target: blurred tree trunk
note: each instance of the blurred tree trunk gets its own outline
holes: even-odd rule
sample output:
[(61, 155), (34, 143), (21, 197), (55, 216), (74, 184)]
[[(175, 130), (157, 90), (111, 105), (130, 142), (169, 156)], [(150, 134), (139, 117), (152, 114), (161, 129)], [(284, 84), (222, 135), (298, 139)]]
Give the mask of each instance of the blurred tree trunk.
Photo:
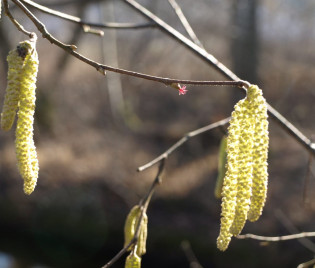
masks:
[[(233, 70), (241, 79), (249, 81), (251, 83), (258, 84), (257, 71), (258, 62), (259, 44), (259, 38), (257, 28), (257, 11), (259, 4), (259, 0), (234, 0), (232, 6), (232, 12), (231, 16), (232, 20), (232, 30), (231, 51), (233, 63)], [(233, 101), (240, 98), (240, 94), (236, 92), (233, 98)]]

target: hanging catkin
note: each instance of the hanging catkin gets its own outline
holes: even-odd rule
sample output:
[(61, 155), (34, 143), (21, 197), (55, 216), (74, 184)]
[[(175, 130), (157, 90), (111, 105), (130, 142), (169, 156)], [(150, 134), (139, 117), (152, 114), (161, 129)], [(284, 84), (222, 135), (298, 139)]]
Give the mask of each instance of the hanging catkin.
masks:
[(31, 46), (29, 42), (23, 42), (15, 49), (10, 51), (8, 57), (7, 55), (8, 67), (7, 85), (6, 92), (4, 102), (1, 115), (1, 128), (5, 131), (9, 131), (13, 124), (18, 107), (20, 98), (20, 90), (22, 77), (22, 73), (25, 62), (25, 55), (28, 54), (28, 50), (31, 50)]
[(228, 130), (227, 147), (227, 169), (223, 183), (222, 196), (221, 228), (217, 243), (218, 248), (223, 251), (227, 248), (233, 235), (238, 235), (243, 228), (247, 218), (257, 220), (261, 212), (265, 202), (267, 185), (267, 162), (268, 140), (267, 106), (260, 89), (256, 86), (250, 86), (247, 91), (247, 97), (236, 104), (232, 116)]
[(36, 81), (38, 69), (38, 56), (35, 47), (35, 42), (30, 42), (26, 41), (25, 43), (29, 43), (31, 47), (25, 57), (24, 64), (21, 74), (20, 85), (20, 93), (18, 117), (16, 132), (16, 150), (18, 166), (21, 175), (24, 180), (24, 192), (29, 195), (33, 192), (37, 182), (39, 168), (36, 150), (33, 138), (33, 128), (35, 108), (35, 103), (36, 97), (35, 93), (36, 87)]
[(10, 51), (7, 58), (9, 67), (8, 74), (8, 83), (1, 118), (1, 126), (3, 130), (8, 130), (12, 127), (17, 109), (19, 109), (16, 131), (16, 141), (15, 141), (18, 166), (19, 171), (24, 181), (24, 192), (27, 194), (31, 194), (35, 188), (38, 176), (38, 163), (36, 150), (33, 138), (33, 127), (35, 107), (35, 99), (36, 81), (39, 63), (35, 45), (36, 36), (35, 35), (32, 41), (24, 41), (19, 44), (16, 49)]
[(125, 264), (125, 268), (140, 268), (141, 266), (141, 258), (134, 252), (132, 252), (127, 256)]
[[(130, 243), (133, 238), (135, 234), (138, 223), (142, 213), (141, 208), (137, 205), (132, 208), (127, 217), (125, 222), (124, 231), (124, 247), (125, 247)], [(140, 226), (139, 235), (138, 240), (136, 246), (137, 246), (137, 250), (136, 252), (138, 256), (143, 256), (146, 252), (146, 248), (147, 232), (148, 218), (146, 214), (147, 213), (144, 213)], [(132, 250), (132, 247), (129, 247), (128, 250)]]
[(253, 86), (249, 88), (248, 96), (251, 101), (255, 112), (254, 123), (254, 132), (253, 159), (253, 183), (251, 200), (250, 204), (250, 208), (248, 212), (248, 219), (251, 221), (257, 221), (261, 214), (266, 200), (268, 179), (268, 161), (267, 163), (268, 153), (269, 140), (268, 131), (267, 108), (266, 101), (262, 95), (261, 90), (257, 86)]

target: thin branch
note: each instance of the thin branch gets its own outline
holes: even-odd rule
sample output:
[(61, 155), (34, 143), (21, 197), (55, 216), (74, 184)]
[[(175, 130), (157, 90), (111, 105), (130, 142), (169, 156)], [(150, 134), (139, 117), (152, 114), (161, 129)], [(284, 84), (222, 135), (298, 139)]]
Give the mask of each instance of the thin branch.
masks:
[(155, 76), (145, 74), (122, 69), (113, 67), (106, 65), (101, 64), (86, 57), (75, 51), (76, 47), (75, 45), (71, 45), (65, 44), (58, 40), (49, 33), (46, 28), (44, 24), (32, 13), (18, 0), (12, 0), (30, 19), (34, 24), (38, 30), (42, 33), (43, 38), (47, 39), (53, 44), (63, 49), (78, 59), (93, 67), (98, 71), (104, 75), (106, 70), (109, 71), (131, 76), (153, 81), (162, 83), (168, 86), (174, 83), (176, 84), (179, 83), (189, 85), (198, 85), (221, 86), (231, 86), (242, 87), (248, 88), (249, 84), (248, 82), (240, 80), (241, 81), (206, 81), (186, 80), (174, 79)]
[(315, 263), (315, 259), (313, 259), (311, 260), (306, 262), (298, 265), (297, 268), (307, 268), (312, 267)]
[(311, 171), (311, 165), (313, 158), (313, 157), (310, 153), (309, 156), (307, 165), (307, 169), (305, 177), (303, 184), (303, 188), (302, 203), (305, 204), (306, 204), (307, 198), (307, 191), (310, 180), (310, 177), (313, 175)]
[(230, 117), (224, 119), (214, 123), (198, 129), (188, 133), (185, 135), (172, 146), (166, 151), (148, 163), (142, 166), (138, 167), (137, 171), (141, 172), (150, 167), (163, 160), (167, 159), (170, 154), (172, 153), (191, 138), (196, 136), (205, 132), (224, 125), (228, 123), (230, 121)]
[[(173, 28), (141, 5), (137, 1), (133, 0), (123, 0), (138, 12), (149, 19), (157, 24), (157, 27), (174, 39), (185, 46), (191, 51), (193, 52), (203, 60), (209, 64), (224, 76), (231, 80), (238, 81), (241, 79), (224, 65), (220, 62), (213, 56), (180, 33)], [(315, 157), (315, 143), (313, 143), (294, 126), (277, 111), (273, 107), (268, 104), (268, 113), (272, 119), (276, 122), (288, 133), (299, 143), (308, 151)]]
[[(24, 29), (24, 27), (19, 23), (15, 20), (11, 13), (9, 9), (9, 5), (7, 0), (3, 0), (4, 10), (5, 15), (7, 16), (16, 27), (17, 29), (29, 37), (32, 38), (34, 37), (34, 33), (28, 31)], [(0, 4), (1, 6), (1, 1)]]
[(181, 9), (179, 5), (177, 4), (176, 0), (168, 0), (169, 4), (171, 5), (178, 17), (186, 31), (195, 44), (197, 44), (199, 47), (204, 48), (202, 44), (196, 35)]
[(161, 179), (165, 166), (165, 159), (163, 159), (160, 163), (158, 171), (155, 179), (152, 184), (148, 193), (145, 197), (140, 203), (140, 205), (145, 205), (143, 206), (147, 209), (152, 196), (154, 192), (156, 187), (162, 183), (162, 177)]
[[(143, 28), (154, 27), (156, 23), (111, 23), (113, 22), (105, 23), (95, 23), (87, 22), (78, 17), (74, 16), (61, 12), (52, 9), (41, 5), (30, 0), (21, 0), (21, 2), (25, 4), (33, 7), (47, 14), (58, 17), (65, 20), (75, 23), (76, 23), (82, 26), (87, 26), (97, 28), (101, 28), (128, 29), (139, 29)], [(91, 32), (91, 27), (90, 30)]]
[(265, 236), (261, 236), (252, 234), (248, 234), (240, 235), (236, 236), (236, 238), (241, 239), (252, 239), (262, 241), (270, 242), (274, 242), (290, 240), (299, 239), (309, 237), (315, 237), (315, 232), (301, 232), (303, 233), (291, 234), (293, 235), (277, 236), (273, 237)]
[(126, 253), (131, 246), (136, 245), (137, 242), (139, 237), (141, 224), (143, 217), (146, 212), (152, 196), (155, 190), (155, 189), (162, 181), (161, 177), (164, 170), (165, 165), (165, 161), (161, 161), (157, 174), (148, 192), (144, 198), (140, 201), (139, 205), (141, 208), (141, 214), (136, 229), (135, 234), (133, 238), (128, 245), (127, 245), (114, 256), (108, 263), (101, 267), (103, 268), (107, 268), (111, 266)]
[[(37, 28), (42, 34), (44, 38), (48, 39), (52, 43), (60, 47), (82, 61), (94, 67), (104, 75), (106, 70), (119, 73), (136, 77), (158, 82), (168, 85), (175, 83), (179, 83), (195, 85), (228, 85), (246, 88), (249, 84), (240, 80), (237, 76), (214, 57), (191, 41), (160, 19), (133, 0), (123, 0), (129, 4), (142, 14), (154, 21), (160, 29), (167, 33), (178, 41), (185, 45), (225, 76), (234, 81), (203, 81), (181, 80), (158, 77), (111, 67), (112, 66), (103, 65), (89, 59), (74, 51), (77, 48), (73, 45), (68, 45), (64, 44), (49, 34), (44, 24), (43, 24), (18, 0), (12, 0), (32, 21)], [(268, 104), (268, 111), (270, 116), (278, 123), (306, 149), (313, 155), (315, 155), (315, 143), (313, 143), (278, 112)]]
[[(296, 233), (299, 231), (294, 225), (291, 220), (287, 217), (281, 209), (277, 209), (275, 212), (275, 215), (278, 219), (284, 226), (288, 231), (292, 233)], [(315, 245), (311, 240), (306, 238), (307, 237), (301, 237), (303, 238), (298, 238), (298, 242), (303, 246), (312, 252), (315, 253)]]
[(158, 28), (178, 42), (185, 46), (194, 53), (213, 67), (223, 75), (229, 79), (236, 81), (241, 80), (230, 70), (213, 56), (180, 33), (158, 17), (134, 0), (123, 0), (133, 8), (139, 13), (147, 18), (151, 21), (155, 22)]
[(185, 254), (187, 259), (188, 260), (190, 265), (188, 266), (191, 268), (203, 268), (196, 257), (196, 256), (192, 249), (189, 241), (185, 240), (181, 242), (181, 247)]

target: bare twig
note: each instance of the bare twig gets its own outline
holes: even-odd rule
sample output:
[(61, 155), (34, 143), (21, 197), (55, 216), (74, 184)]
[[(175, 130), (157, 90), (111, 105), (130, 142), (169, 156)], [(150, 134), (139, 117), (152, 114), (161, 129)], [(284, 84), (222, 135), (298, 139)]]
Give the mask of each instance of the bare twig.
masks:
[(187, 259), (188, 260), (190, 265), (188, 266), (191, 268), (203, 268), (197, 259), (196, 256), (193, 251), (189, 242), (190, 241), (185, 240), (181, 242), (181, 247), (185, 254)]
[(198, 85), (221, 86), (233, 86), (245, 88), (248, 88), (249, 84), (248, 82), (240, 80), (241, 81), (207, 81), (185, 80), (173, 79), (154, 76), (113, 67), (106, 65), (101, 64), (86, 57), (75, 51), (76, 47), (75, 45), (71, 45), (65, 44), (58, 40), (49, 33), (46, 28), (44, 24), (35, 16), (18, 0), (12, 0), (30, 19), (41, 33), (43, 37), (72, 55), (78, 59), (93, 67), (98, 71), (104, 75), (106, 70), (109, 71), (131, 76), (153, 81), (162, 83), (168, 86), (174, 83), (179, 83), (189, 85)]
[[(275, 215), (287, 230), (292, 233), (296, 233), (300, 231), (294, 226), (294, 225), (292, 222), (285, 214), (281, 209), (277, 209), (275, 212)], [(302, 238), (298, 238), (298, 242), (303, 246), (312, 252), (315, 253), (315, 244), (310, 240), (305, 237), (300, 237)]]
[[(35, 34), (24, 29), (24, 27), (19, 23), (15, 20), (11, 13), (9, 9), (9, 5), (7, 0), (3, 0), (4, 10), (5, 15), (7, 16), (16, 27), (17, 29), (26, 35), (31, 38), (33, 38), (34, 35)], [(1, 2), (0, 4), (1, 6)]]
[(307, 268), (312, 267), (315, 263), (315, 259), (313, 259), (311, 260), (306, 262), (298, 265), (297, 268)]
[[(115, 23), (111, 22), (107, 23), (95, 23), (87, 22), (78, 17), (74, 16), (61, 12), (57, 11), (41, 5), (30, 0), (21, 0), (21, 2), (25, 4), (33, 7), (43, 12), (60, 18), (68, 21), (76, 23), (82, 26), (82, 27), (85, 26), (98, 28), (102, 28), (127, 29), (139, 29), (143, 28), (154, 27), (156, 23), (137, 23), (139, 24), (133, 23)], [(91, 27), (90, 30), (91, 32)]]
[[(68, 45), (64, 44), (49, 34), (44, 24), (43, 24), (18, 0), (12, 0), (32, 21), (37, 28), (42, 34), (44, 38), (48, 39), (52, 43), (62, 48), (80, 60), (94, 67), (104, 75), (106, 70), (132, 76), (158, 82), (168, 85), (175, 83), (179, 83), (195, 85), (228, 85), (247, 88), (245, 87), (249, 84), (242, 81), (231, 71), (221, 63), (217, 59), (185, 37), (174, 29), (133, 0), (123, 0), (129, 4), (142, 14), (154, 21), (160, 29), (167, 33), (178, 41), (185, 45), (225, 76), (234, 81), (203, 81), (181, 80), (158, 77), (111, 67), (112, 66), (103, 65), (89, 59), (73, 50), (77, 48), (73, 45)], [(278, 112), (268, 104), (268, 110), (269, 114), (281, 127), (298, 141), (307, 150), (313, 155), (315, 155), (315, 143), (313, 143)]]
[(162, 154), (154, 159), (148, 163), (142, 166), (137, 169), (139, 172), (143, 171), (148, 168), (163, 160), (167, 159), (170, 154), (172, 153), (191, 138), (196, 136), (205, 132), (224, 125), (228, 123), (230, 121), (230, 117), (224, 119), (214, 123), (198, 129), (188, 133), (185, 135), (172, 146), (166, 151)]
[(199, 47), (204, 48), (202, 44), (196, 35), (181, 9), (179, 5), (177, 4), (176, 0), (168, 0), (169, 4), (171, 5), (181, 22), (186, 31), (195, 44), (197, 44)]
[(304, 232), (300, 233), (282, 236), (276, 236), (272, 237), (266, 236), (261, 236), (253, 234), (247, 234), (235, 236), (239, 239), (252, 239), (262, 241), (271, 242), (275, 242), (282, 241), (291, 240), (309, 237), (315, 237), (315, 232)]
[(303, 189), (302, 202), (304, 204), (306, 204), (307, 200), (307, 191), (310, 180), (311, 175), (313, 175), (311, 171), (311, 165), (313, 158), (313, 157), (310, 153), (309, 156), (307, 165), (307, 169), (303, 185)]
[[(203, 60), (209, 64), (224, 76), (231, 80), (238, 81), (241, 79), (224, 65), (220, 62), (213, 56), (180, 33), (173, 28), (141, 5), (137, 1), (133, 0), (123, 0), (138, 12), (149, 19), (157, 24), (157, 27), (174, 39), (185, 46), (193, 52)], [(271, 118), (276, 122), (288, 133), (299, 143), (308, 151), (315, 157), (315, 143), (313, 143), (285, 118), (276, 110), (268, 104), (268, 112)]]
[(126, 246), (121, 250), (106, 264), (101, 268), (107, 268), (111, 266), (127, 252), (128, 248), (129, 248), (137, 243), (139, 237), (141, 224), (143, 217), (147, 210), (152, 196), (154, 192), (156, 187), (162, 182), (162, 178), (161, 177), (164, 170), (165, 165), (165, 161), (161, 161), (160, 165), (159, 166), (157, 174), (148, 192), (144, 198), (139, 202), (139, 206), (141, 207), (141, 214), (136, 229), (135, 234), (133, 238), (127, 246)]

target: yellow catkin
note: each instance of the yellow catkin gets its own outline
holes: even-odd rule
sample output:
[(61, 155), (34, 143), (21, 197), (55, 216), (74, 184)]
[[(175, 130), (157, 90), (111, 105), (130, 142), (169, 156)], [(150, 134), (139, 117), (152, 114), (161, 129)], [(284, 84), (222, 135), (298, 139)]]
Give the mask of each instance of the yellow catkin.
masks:
[[(141, 208), (137, 205), (132, 208), (127, 217), (125, 222), (124, 231), (124, 247), (125, 247), (130, 243), (133, 238), (135, 234), (138, 223), (141, 216)], [(140, 227), (139, 233), (139, 237), (137, 243), (137, 254), (140, 256), (144, 255), (146, 252), (147, 229), (148, 222), (148, 218), (146, 214), (147, 213), (144, 213)], [(130, 251), (133, 248), (129, 246), (128, 250)]]
[(218, 174), (216, 182), (214, 194), (217, 199), (219, 199), (222, 197), (222, 193), (223, 181), (226, 171), (227, 153), (226, 154), (227, 144), (227, 137), (225, 136), (221, 139), (219, 151), (218, 168)]
[(262, 95), (262, 91), (256, 86), (251, 86), (248, 90), (248, 94), (251, 99), (253, 104), (253, 108), (255, 112), (254, 141), (253, 152), (253, 185), (252, 190), (251, 203), (250, 208), (248, 212), (248, 219), (251, 221), (257, 221), (261, 214), (266, 200), (268, 179), (268, 170), (267, 172), (268, 164), (267, 162), (268, 158), (268, 151), (269, 141), (267, 105), (265, 100)]
[(253, 115), (250, 103), (247, 97), (242, 103), (242, 116), (239, 121), (240, 133), (238, 146), (239, 148), (237, 168), (237, 189), (236, 206), (234, 219), (232, 225), (230, 229), (231, 233), (235, 236), (239, 234), (243, 228), (245, 224), (247, 217), (247, 213), (249, 209), (251, 193), (253, 175), (252, 162), (253, 137)]
[(15, 140), (17, 160), (19, 171), (24, 181), (24, 191), (27, 195), (33, 192), (37, 182), (39, 168), (36, 150), (33, 138), (33, 127), (36, 95), (35, 97), (37, 71), (38, 73), (38, 58), (34, 43), (26, 41), (19, 44), (26, 44), (31, 45), (31, 49), (25, 54), (24, 64), (20, 75), (20, 90), (19, 107), (16, 134), (16, 142)]
[(227, 147), (227, 169), (223, 184), (222, 192), (221, 215), (221, 220), (220, 233), (217, 239), (217, 246), (220, 250), (224, 251), (228, 246), (230, 242), (232, 235), (230, 228), (233, 222), (235, 213), (236, 204), (238, 171), (237, 167), (238, 163), (239, 147), (239, 138), (241, 131), (239, 124), (239, 122), (243, 115), (242, 103), (245, 101), (241, 100), (235, 105), (234, 109), (228, 130)]
[(146, 214), (144, 214), (143, 217), (140, 228), (139, 238), (137, 244), (137, 255), (140, 256), (144, 255), (146, 252), (146, 246), (147, 234), (148, 218)]
[(140, 268), (141, 266), (141, 258), (134, 252), (132, 252), (127, 256), (125, 264), (125, 268)]
[[(124, 247), (125, 247), (130, 243), (134, 236), (136, 227), (136, 223), (141, 211), (140, 207), (137, 205), (130, 210), (130, 211), (125, 221), (124, 230)], [(132, 249), (131, 247), (127, 249), (130, 251)]]
[(256, 86), (250, 86), (247, 92), (247, 97), (236, 104), (232, 116), (228, 130), (229, 134), (227, 140), (227, 169), (223, 183), (222, 196), (221, 228), (219, 236), (217, 240), (217, 247), (224, 252), (228, 246), (232, 236), (240, 233), (247, 219), (251, 220), (255, 220), (260, 216), (266, 198), (267, 184), (268, 127), (266, 102), (262, 95), (261, 90)]
[(25, 63), (25, 54), (27, 54), (29, 49), (31, 51), (31, 46), (29, 42), (23, 42), (15, 49), (10, 51), (7, 57), (8, 65), (7, 88), (1, 115), (1, 128), (5, 131), (9, 131), (13, 124), (15, 118), (16, 112), (18, 108), (20, 96), (20, 90), (22, 75), (22, 70)]

